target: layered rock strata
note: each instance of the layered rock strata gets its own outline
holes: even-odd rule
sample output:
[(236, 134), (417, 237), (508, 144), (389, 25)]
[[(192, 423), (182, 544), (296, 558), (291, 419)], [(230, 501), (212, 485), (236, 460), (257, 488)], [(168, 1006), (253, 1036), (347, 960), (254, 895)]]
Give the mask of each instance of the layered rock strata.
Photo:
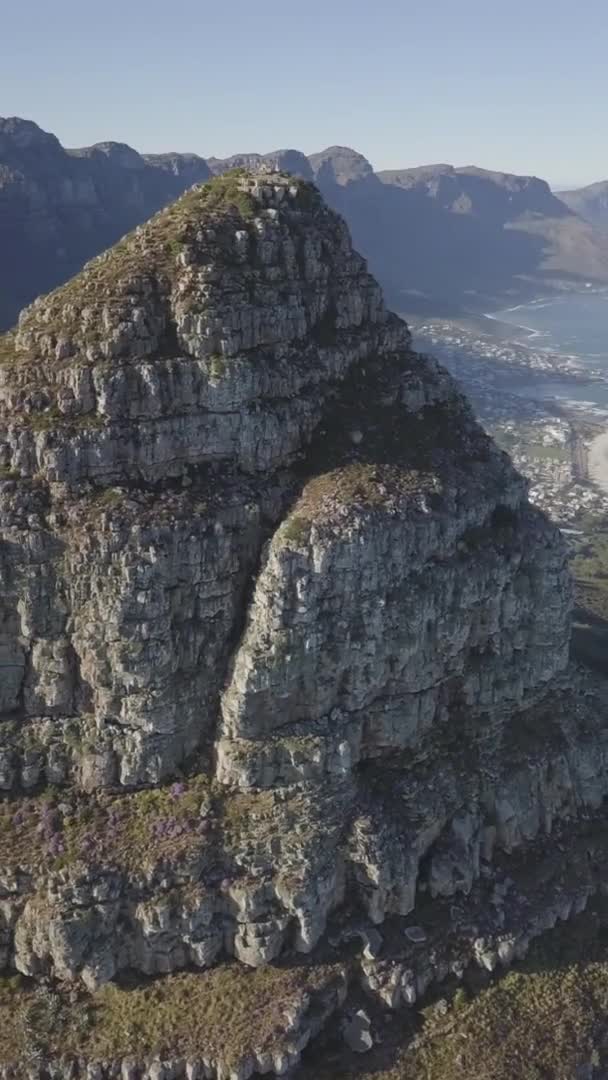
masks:
[[(412, 353), (407, 326), (386, 309), (343, 224), (308, 183), (281, 174), (236, 172), (195, 189), (84, 269), (78, 278), (25, 310), (15, 331), (0, 340), (0, 709), (0, 786), (4, 794), (0, 848), (0, 958), (6, 969), (49, 985), (79, 983), (94, 995), (110, 981), (212, 967), (232, 956), (252, 969), (311, 952), (345, 968), (342, 953), (360, 941), (363, 985), (389, 1006), (409, 1002), (458, 964), (510, 962), (526, 941), (602, 887), (601, 859), (576, 883), (534, 875), (535, 843), (556, 830), (573, 859), (586, 849), (581, 829), (590, 814), (600, 830), (608, 777), (604, 686), (568, 668), (570, 589), (564, 546), (556, 529), (527, 503), (525, 483), (479, 427), (451, 379), (431, 360)], [(393, 941), (414, 925), (422, 946), (437, 919), (436, 956), (418, 974)], [(231, 1075), (222, 1064), (203, 1056), (192, 1075)], [(457, 920), (462, 896), (479, 912), (468, 927)], [(446, 943), (458, 929), (461, 952), (454, 960)], [(373, 926), (390, 928), (383, 947)]]

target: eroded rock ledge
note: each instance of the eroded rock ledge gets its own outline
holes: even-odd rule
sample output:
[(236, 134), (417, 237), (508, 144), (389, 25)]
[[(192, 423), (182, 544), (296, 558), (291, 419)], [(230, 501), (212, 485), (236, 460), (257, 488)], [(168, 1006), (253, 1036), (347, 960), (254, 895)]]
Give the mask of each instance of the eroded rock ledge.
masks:
[(255, 971), (236, 964), (224, 964), (203, 974), (191, 971), (158, 979), (107, 983), (96, 991), (14, 977), (0, 984), (0, 1076), (5, 1080), (17, 1080), (27, 1064), (29, 1078), (68, 1080), (84, 1077), (100, 1080), (126, 1076), (140, 1080), (247, 1079), (253, 1075), (291, 1073), (320, 1034), (342, 1031), (356, 1011), (374, 1017), (373, 1032), (387, 1028), (386, 1012), (399, 1012), (405, 1047), (414, 1028), (407, 1014), (442, 991), (452, 994), (459, 984), (483, 986), (490, 976), (498, 978), (524, 957), (536, 939), (571, 921), (575, 935), (577, 918), (596, 897), (606, 926), (605, 893), (607, 827), (605, 813), (597, 814), (581, 825), (556, 830), (551, 851), (541, 842), (520, 857), (504, 857), (495, 873), (484, 873), (467, 897), (452, 902), (421, 899), (414, 919), (390, 918), (380, 932), (366, 920), (344, 911), (336, 920), (326, 943), (305, 960), (290, 959)]
[[(600, 871), (588, 871), (584, 891), (540, 876), (534, 844), (557, 832), (577, 860), (586, 817), (600, 821), (608, 780), (604, 726), (606, 688), (568, 667), (571, 587), (559, 532), (527, 503), (525, 482), (480, 429), (452, 380), (431, 360), (413, 353), (406, 324), (387, 311), (341, 220), (324, 206), (313, 186), (279, 174), (235, 174), (195, 189), (86, 268), (77, 279), (26, 309), (15, 332), (0, 339), (0, 790), (0, 961), (29, 979), (85, 985), (94, 994), (116, 978), (162, 976), (237, 962), (253, 969), (328, 948), (343, 974), (353, 933), (361, 940), (363, 983), (386, 1003), (414, 999), (419, 986), (445, 976), (442, 949), (419, 976), (388, 934), (378, 966), (372, 927), (438, 918), (446, 941), (461, 896), (479, 911), (476, 933), (465, 931), (459, 963), (507, 961), (523, 947), (512, 937), (515, 918), (527, 940), (602, 886)], [(201, 1061), (187, 1075), (233, 1075), (227, 1066)], [(501, 875), (504, 858), (520, 860), (515, 892)], [(282, 1064), (264, 1057), (264, 1071), (289, 1068), (291, 1050)], [(338, 1002), (333, 988), (319, 1015)], [(509, 896), (501, 912), (491, 896)]]

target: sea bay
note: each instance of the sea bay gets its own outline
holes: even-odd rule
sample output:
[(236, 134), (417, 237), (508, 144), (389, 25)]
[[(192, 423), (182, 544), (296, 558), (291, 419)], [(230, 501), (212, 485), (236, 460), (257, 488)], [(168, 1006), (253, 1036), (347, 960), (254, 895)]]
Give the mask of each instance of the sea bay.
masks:
[(551, 298), (539, 299), (530, 303), (494, 312), (494, 318), (514, 326), (516, 340), (533, 344), (534, 348), (578, 356), (588, 367), (608, 369), (608, 292), (586, 291), (580, 294), (572, 294)]

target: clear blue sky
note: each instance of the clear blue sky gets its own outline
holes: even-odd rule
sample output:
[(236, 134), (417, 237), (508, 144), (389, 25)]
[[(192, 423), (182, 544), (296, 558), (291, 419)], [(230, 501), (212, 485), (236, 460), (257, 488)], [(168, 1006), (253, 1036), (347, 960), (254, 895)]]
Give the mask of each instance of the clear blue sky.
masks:
[(606, 135), (608, 4), (601, 0), (318, 0), (6, 0), (2, 14), (2, 60), (0, 66), (0, 114), (32, 118), (70, 147), (108, 139), (127, 142), (143, 151), (190, 150), (206, 156), (293, 146), (310, 153), (334, 143), (354, 146), (379, 169), (441, 161), (543, 175), (556, 184), (585, 183), (608, 177), (608, 139)]

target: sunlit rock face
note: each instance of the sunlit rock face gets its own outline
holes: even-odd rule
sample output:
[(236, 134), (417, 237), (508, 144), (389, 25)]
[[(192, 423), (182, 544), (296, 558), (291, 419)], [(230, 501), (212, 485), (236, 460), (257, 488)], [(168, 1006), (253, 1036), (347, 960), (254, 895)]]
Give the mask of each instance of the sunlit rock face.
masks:
[[(204, 743), (219, 737), (220, 778), (263, 787), (280, 779), (286, 732), (322, 738), (330, 768), (346, 769), (384, 750), (413, 748), (458, 704), (475, 713), (521, 707), (565, 665), (569, 598), (563, 550), (555, 531), (526, 505), (524, 483), (478, 429), (445, 372), (410, 351), (407, 326), (385, 310), (378, 288), (352, 247), (344, 224), (306, 183), (270, 173), (222, 178), (193, 191), (87, 267), (80, 276), (23, 312), (15, 332), (4, 339), (1, 383), (4, 526), (6, 530), (6, 677), (2, 706), (30, 725), (46, 718), (92, 725), (97, 733), (94, 761), (82, 754), (74, 765), (86, 787), (159, 781)], [(244, 739), (248, 777), (239, 775)], [(255, 776), (255, 759), (272, 777)]]
[[(0, 786), (7, 799), (0, 851), (0, 960), (30, 976), (82, 982), (91, 992), (126, 969), (148, 975), (219, 964), (228, 954), (255, 968), (291, 951), (308, 953), (327, 940), (328, 919), (354, 917), (366, 954), (365, 985), (389, 995), (386, 971), (374, 968), (373, 925), (408, 917), (423, 899), (445, 913), (468, 895), (485, 911), (484, 882), (508, 874), (503, 865), (581, 812), (596, 813), (608, 788), (601, 688), (589, 687), (568, 669), (570, 590), (565, 551), (558, 531), (527, 502), (525, 482), (478, 426), (452, 380), (435, 362), (412, 352), (406, 324), (386, 310), (378, 287), (351, 246), (347, 229), (309, 183), (278, 173), (237, 171), (193, 190), (90, 265), (73, 281), (25, 310), (14, 332), (0, 339), (0, 662)], [(565, 911), (580, 902), (549, 874), (537, 910)], [(462, 936), (465, 960), (498, 955), (490, 937), (501, 928), (488, 908), (486, 946)], [(528, 941), (544, 922), (522, 920), (519, 898), (510, 915)], [(444, 959), (420, 976), (421, 984), (444, 977)], [(399, 1001), (416, 997), (399, 968)], [(443, 936), (433, 955), (448, 956)]]

